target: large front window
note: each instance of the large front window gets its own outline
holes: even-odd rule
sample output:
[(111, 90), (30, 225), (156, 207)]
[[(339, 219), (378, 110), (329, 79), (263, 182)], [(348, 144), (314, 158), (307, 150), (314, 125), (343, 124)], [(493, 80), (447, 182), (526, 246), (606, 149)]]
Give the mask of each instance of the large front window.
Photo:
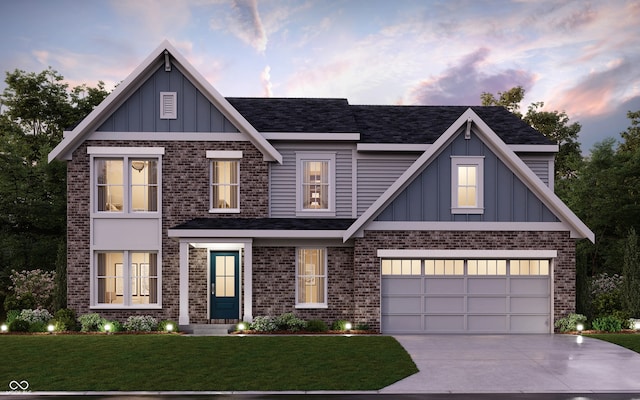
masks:
[(327, 280), (326, 257), (326, 249), (298, 248), (297, 263), (297, 270), (296, 277), (297, 281), (296, 292), (296, 307), (304, 308), (305, 307), (326, 307), (327, 303), (326, 294), (327, 296)]
[(235, 160), (221, 160), (217, 161), (211, 161), (211, 203), (210, 207), (212, 211), (223, 211), (227, 212), (239, 209), (239, 161)]
[(97, 297), (96, 301), (98, 305), (119, 305), (124, 307), (140, 305), (149, 305), (158, 304), (158, 269), (157, 254), (152, 252), (122, 251), (124, 252), (97, 252)]
[(102, 212), (154, 212), (158, 211), (159, 186), (158, 181), (158, 159), (124, 157), (122, 158), (95, 158), (96, 184), (97, 202), (97, 211)]

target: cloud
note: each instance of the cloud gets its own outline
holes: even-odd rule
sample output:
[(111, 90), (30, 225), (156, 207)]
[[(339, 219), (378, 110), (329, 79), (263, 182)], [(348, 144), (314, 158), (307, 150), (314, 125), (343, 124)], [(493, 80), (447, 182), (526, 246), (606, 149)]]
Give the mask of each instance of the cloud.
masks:
[(135, 1), (112, 1), (111, 3), (114, 9), (119, 13), (124, 16), (135, 20), (134, 28), (138, 34), (154, 38), (166, 36), (167, 32), (178, 32), (183, 28), (189, 25), (191, 18), (191, 5), (186, 1), (164, 0), (137, 0)]
[(270, 72), (272, 68), (268, 65), (267, 65), (260, 75), (260, 79), (263, 85), (264, 91), (263, 93), (265, 97), (273, 97), (271, 78)]
[(268, 39), (262, 20), (258, 11), (257, 0), (234, 0), (232, 3), (232, 14), (229, 29), (233, 34), (252, 47), (260, 53), (264, 53), (267, 47)]
[[(523, 70), (509, 69), (491, 74), (482, 71), (490, 52), (488, 48), (481, 48), (462, 58), (459, 63), (444, 70), (441, 74), (422, 81), (411, 89), (405, 102), (411, 104), (444, 105), (474, 105), (480, 103), (480, 97), (482, 92), (494, 93), (507, 90), (518, 85), (522, 86), (526, 89), (533, 85), (535, 78), (534, 74)], [(490, 69), (491, 65), (486, 65), (486, 69)]]

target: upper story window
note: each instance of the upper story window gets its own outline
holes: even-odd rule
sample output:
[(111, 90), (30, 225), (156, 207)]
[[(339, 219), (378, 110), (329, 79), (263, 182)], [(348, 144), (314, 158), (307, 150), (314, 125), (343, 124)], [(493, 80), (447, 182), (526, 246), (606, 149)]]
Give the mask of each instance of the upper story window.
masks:
[(211, 158), (210, 167), (210, 212), (215, 213), (232, 213), (240, 211), (240, 160), (242, 157), (242, 151), (207, 151), (207, 158)]
[(335, 153), (297, 153), (297, 180), (298, 184), (297, 197), (297, 215), (312, 215), (316, 213), (319, 215), (325, 215), (328, 213), (335, 213), (334, 201), (335, 195), (335, 180), (334, 175), (335, 157)]
[(484, 212), (483, 203), (483, 180), (484, 176), (483, 171), (483, 157), (459, 157), (453, 156), (451, 159), (452, 163), (451, 167), (452, 183), (452, 202), (451, 209), (453, 214), (480, 214)]
[[(152, 148), (111, 148), (89, 147), (88, 152), (92, 155), (94, 190), (94, 210), (98, 212), (119, 213), (159, 212), (160, 187), (160, 156), (164, 149)], [(125, 153), (119, 157), (110, 154)], [(132, 154), (136, 152), (141, 154)]]

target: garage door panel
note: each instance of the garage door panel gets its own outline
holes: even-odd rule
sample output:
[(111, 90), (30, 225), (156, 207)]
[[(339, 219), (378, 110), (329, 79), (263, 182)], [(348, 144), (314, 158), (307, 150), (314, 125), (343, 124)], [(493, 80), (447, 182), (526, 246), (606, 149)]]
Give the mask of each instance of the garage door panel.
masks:
[(464, 315), (425, 315), (425, 331), (430, 332), (462, 332), (464, 329)]
[(410, 315), (382, 315), (382, 327), (384, 331), (389, 332), (401, 332), (405, 333), (410, 332), (424, 332), (422, 324), (422, 319), (420, 316)]
[(468, 278), (468, 293), (473, 294), (507, 294), (507, 283), (506, 278)]
[(422, 294), (422, 286), (420, 278), (392, 277), (386, 277), (383, 281), (382, 288), (382, 293), (391, 295), (396, 294), (405, 294), (409, 293)]
[(468, 331), (471, 332), (503, 332), (507, 330), (507, 319), (506, 315), (470, 315), (467, 317)]
[(467, 300), (468, 305), (467, 309), (469, 313), (507, 313), (507, 300), (503, 297), (469, 297)]
[(545, 277), (546, 278), (515, 278), (511, 277), (511, 293), (524, 294), (534, 294), (549, 295), (549, 279)]
[(414, 297), (382, 297), (382, 309), (385, 310), (385, 313), (392, 314), (421, 313), (423, 311), (421, 306), (422, 300), (422, 296), (416, 296)]
[(512, 297), (510, 300), (510, 308), (512, 313), (550, 313), (550, 303), (548, 297)]
[(425, 283), (425, 292), (429, 294), (452, 294), (454, 293), (463, 294), (465, 290), (464, 287), (464, 278), (426, 278)]
[(510, 318), (510, 328), (511, 332), (518, 333), (547, 333), (550, 331), (549, 322), (549, 317), (546, 315), (536, 315), (522, 316), (512, 315)]
[(425, 299), (425, 313), (464, 313), (464, 298), (460, 297), (430, 297)]

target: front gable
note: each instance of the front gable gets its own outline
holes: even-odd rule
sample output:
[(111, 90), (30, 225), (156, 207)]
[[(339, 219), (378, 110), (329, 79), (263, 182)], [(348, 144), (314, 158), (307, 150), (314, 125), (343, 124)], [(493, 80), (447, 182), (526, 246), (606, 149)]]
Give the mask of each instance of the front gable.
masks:
[[(460, 129), (452, 139), (432, 161), (426, 165), (423, 171), (381, 212), (375, 221), (481, 221), (504, 222), (558, 222), (557, 218), (541, 200), (505, 164), (483, 141), (473, 128), (469, 137), (465, 139), (465, 129)], [(483, 211), (476, 213), (452, 213), (452, 157), (480, 157), (483, 162), (483, 175), (481, 179), (483, 186)]]

